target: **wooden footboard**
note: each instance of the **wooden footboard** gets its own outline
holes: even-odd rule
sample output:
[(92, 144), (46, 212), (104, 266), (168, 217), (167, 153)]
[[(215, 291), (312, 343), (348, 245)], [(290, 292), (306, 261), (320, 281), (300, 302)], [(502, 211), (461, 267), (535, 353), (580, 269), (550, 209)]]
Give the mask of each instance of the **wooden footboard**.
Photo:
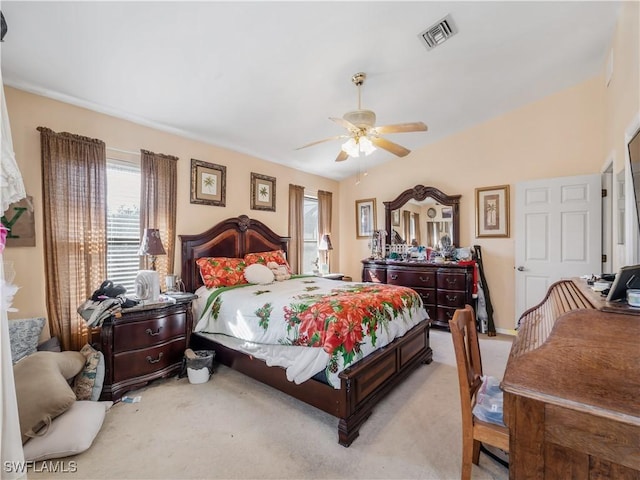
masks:
[(286, 393), (293, 397), (333, 415), (339, 419), (338, 432), (339, 443), (347, 448), (359, 434), (359, 428), (370, 415), (375, 405), (413, 370), (422, 363), (432, 363), (432, 351), (429, 345), (429, 322), (428, 318), (415, 326), (402, 337), (354, 364), (340, 374), (342, 388), (336, 389), (319, 381), (311, 379), (299, 385), (287, 380), (285, 369), (278, 367), (268, 367), (264, 361), (231, 349), (196, 333), (191, 335), (191, 349), (212, 349), (216, 351), (216, 361)]

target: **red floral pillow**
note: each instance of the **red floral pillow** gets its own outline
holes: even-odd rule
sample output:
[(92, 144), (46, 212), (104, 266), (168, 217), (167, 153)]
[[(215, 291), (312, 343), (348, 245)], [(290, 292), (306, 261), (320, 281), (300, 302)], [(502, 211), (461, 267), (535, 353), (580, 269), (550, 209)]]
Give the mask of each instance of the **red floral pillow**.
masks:
[(203, 257), (195, 260), (199, 268), (202, 280), (207, 288), (211, 288), (225, 286), (230, 286), (240, 284), (246, 284), (247, 282), (243, 274), (246, 264), (244, 260), (240, 258), (214, 257)]
[(245, 255), (244, 260), (245, 264), (248, 265), (258, 263), (262, 264), (266, 266), (270, 262), (274, 262), (278, 264), (286, 266), (288, 273), (291, 274), (291, 269), (286, 259), (285, 254), (283, 250), (275, 250), (266, 252), (250, 253)]

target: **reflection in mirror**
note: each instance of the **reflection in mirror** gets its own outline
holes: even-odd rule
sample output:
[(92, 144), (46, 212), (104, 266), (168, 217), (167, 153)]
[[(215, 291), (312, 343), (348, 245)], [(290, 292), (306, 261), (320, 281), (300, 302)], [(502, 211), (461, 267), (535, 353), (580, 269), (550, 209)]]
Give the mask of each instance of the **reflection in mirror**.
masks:
[(455, 246), (459, 246), (459, 203), (460, 195), (450, 196), (433, 187), (426, 187), (422, 185), (418, 185), (403, 192), (393, 201), (385, 202), (385, 226), (392, 244), (402, 243), (411, 244), (414, 239), (417, 244), (433, 248), (439, 245), (443, 235), (448, 234)]

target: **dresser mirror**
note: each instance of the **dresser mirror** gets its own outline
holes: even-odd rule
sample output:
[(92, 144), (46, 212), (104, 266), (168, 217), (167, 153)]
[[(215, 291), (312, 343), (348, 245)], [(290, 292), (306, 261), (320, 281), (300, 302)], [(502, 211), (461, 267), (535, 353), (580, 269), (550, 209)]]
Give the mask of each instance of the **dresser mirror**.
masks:
[(447, 195), (436, 188), (420, 185), (406, 190), (392, 201), (383, 202), (385, 209), (385, 227), (390, 243), (402, 243), (411, 244), (414, 239), (416, 243), (432, 248), (436, 247), (443, 235), (448, 234), (455, 246), (460, 246), (459, 231), (459, 202), (461, 195)]

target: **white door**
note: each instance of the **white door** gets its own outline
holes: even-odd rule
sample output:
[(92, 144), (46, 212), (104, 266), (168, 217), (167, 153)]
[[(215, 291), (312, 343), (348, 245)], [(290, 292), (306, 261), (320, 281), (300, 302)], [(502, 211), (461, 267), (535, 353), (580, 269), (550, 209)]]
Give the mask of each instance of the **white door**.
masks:
[(601, 174), (555, 178), (517, 183), (515, 209), (515, 243), (516, 321), (526, 309), (533, 307), (542, 301), (550, 285), (559, 279), (601, 273)]

